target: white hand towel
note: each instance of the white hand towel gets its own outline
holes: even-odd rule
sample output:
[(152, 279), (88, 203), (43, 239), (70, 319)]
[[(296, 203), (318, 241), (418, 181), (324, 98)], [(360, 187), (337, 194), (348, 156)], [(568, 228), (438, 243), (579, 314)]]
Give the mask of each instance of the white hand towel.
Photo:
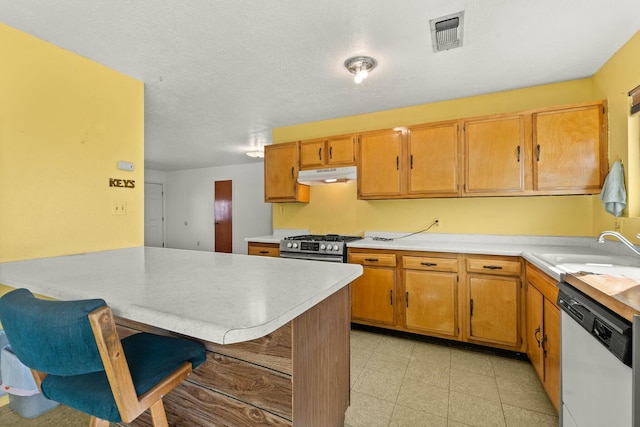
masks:
[(613, 165), (605, 180), (600, 196), (602, 202), (606, 211), (617, 217), (621, 216), (623, 211), (626, 206), (626, 191), (624, 183), (624, 176), (623, 167), (617, 160)]

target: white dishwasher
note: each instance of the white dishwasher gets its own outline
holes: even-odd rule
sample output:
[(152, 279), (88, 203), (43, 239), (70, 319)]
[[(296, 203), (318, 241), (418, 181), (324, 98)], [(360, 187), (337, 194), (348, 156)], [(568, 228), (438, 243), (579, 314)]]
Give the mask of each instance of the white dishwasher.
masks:
[(561, 421), (563, 427), (633, 427), (632, 379), (633, 375), (631, 366), (632, 346), (632, 324), (568, 284), (561, 281), (559, 288), (558, 304), (562, 310), (561, 315), (561, 385), (562, 407)]

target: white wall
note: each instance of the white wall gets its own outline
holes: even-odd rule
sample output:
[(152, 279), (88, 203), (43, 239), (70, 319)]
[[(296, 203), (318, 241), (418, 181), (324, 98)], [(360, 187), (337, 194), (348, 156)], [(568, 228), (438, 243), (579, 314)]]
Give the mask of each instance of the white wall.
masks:
[(272, 234), (272, 205), (264, 202), (264, 162), (250, 164), (164, 172), (145, 170), (145, 181), (157, 183), (164, 173), (165, 221), (165, 246), (171, 248), (213, 251), (214, 245), (214, 181), (232, 180), (233, 254), (247, 254), (247, 244), (245, 238)]

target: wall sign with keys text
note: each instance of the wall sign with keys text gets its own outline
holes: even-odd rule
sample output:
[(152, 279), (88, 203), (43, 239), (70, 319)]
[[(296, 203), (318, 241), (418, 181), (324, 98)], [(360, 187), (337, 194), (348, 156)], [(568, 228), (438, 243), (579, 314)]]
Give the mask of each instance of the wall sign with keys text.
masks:
[(131, 189), (135, 188), (135, 180), (129, 180), (121, 179), (109, 178), (109, 186), (112, 187), (131, 188)]

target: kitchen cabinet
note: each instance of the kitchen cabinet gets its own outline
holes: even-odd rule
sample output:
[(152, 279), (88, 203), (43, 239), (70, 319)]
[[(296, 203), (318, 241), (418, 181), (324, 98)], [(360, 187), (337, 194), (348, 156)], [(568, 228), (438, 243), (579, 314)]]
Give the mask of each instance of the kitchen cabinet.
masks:
[(404, 168), (407, 172), (407, 181), (408, 185), (407, 196), (416, 197), (455, 197), (460, 195), (459, 174), (459, 152), (458, 121), (446, 122), (410, 127), (407, 132), (408, 162)]
[(607, 130), (605, 113), (606, 105), (601, 102), (545, 110), (533, 113), (533, 180), (534, 190), (551, 194), (590, 194), (599, 192), (603, 184), (608, 169), (606, 140)]
[(359, 134), (357, 142), (358, 188), (358, 199), (367, 199), (393, 198), (401, 195), (402, 189), (402, 183), (400, 165), (402, 154), (402, 131), (398, 130), (383, 130), (385, 131), (370, 132)]
[(297, 181), (299, 162), (299, 142), (293, 142), (269, 145), (265, 146), (265, 166), (264, 168), (265, 202), (309, 202), (309, 186), (300, 184)]
[(408, 330), (417, 331), (431, 335), (442, 336), (448, 338), (458, 338), (460, 330), (458, 324), (458, 257), (412, 256), (402, 256), (403, 278), (405, 297), (404, 309), (405, 313), (405, 325)]
[(466, 328), (465, 337), (467, 341), (482, 344), (518, 351), (524, 350), (521, 330), (523, 322), (522, 315), (522, 295), (521, 288), (522, 260), (518, 257), (484, 256), (467, 255), (466, 260)]
[(279, 244), (275, 243), (248, 242), (248, 255), (259, 256), (276, 257), (280, 257)]
[(350, 263), (362, 264), (364, 274), (351, 283), (352, 320), (356, 322), (375, 325), (394, 325), (396, 321), (396, 258), (396, 254), (374, 251), (353, 253), (351, 249), (348, 256)]
[(525, 114), (518, 114), (463, 120), (464, 178), (463, 195), (468, 196), (476, 196), (503, 195), (507, 193), (522, 193), (525, 189), (525, 172), (528, 160), (525, 151), (527, 140), (525, 136)]
[(321, 168), (351, 166), (355, 165), (355, 137), (352, 135), (344, 135), (304, 141), (300, 141), (300, 169), (317, 169)]
[(558, 412), (560, 403), (560, 310), (556, 303), (558, 294), (558, 289), (556, 285), (556, 281), (528, 262), (526, 268), (526, 280), (527, 284), (526, 297), (526, 334), (527, 354), (552, 403)]

